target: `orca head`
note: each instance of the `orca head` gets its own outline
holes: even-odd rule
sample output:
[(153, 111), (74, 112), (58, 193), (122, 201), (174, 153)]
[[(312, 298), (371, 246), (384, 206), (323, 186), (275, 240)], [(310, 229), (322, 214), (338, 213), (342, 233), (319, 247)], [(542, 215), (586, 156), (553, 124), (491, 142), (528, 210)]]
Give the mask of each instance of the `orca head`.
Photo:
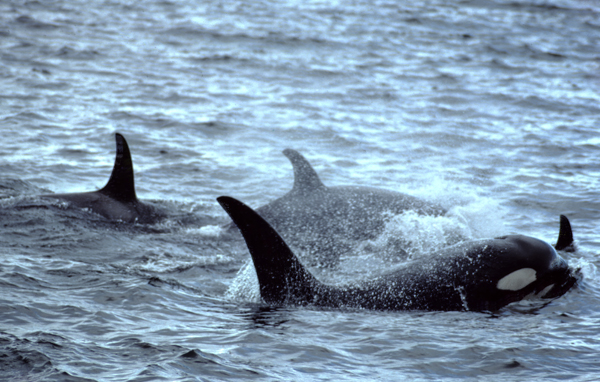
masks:
[(558, 297), (567, 292), (579, 279), (579, 271), (572, 269), (564, 259), (558, 254), (553, 246), (541, 240), (531, 237), (520, 235), (511, 235), (498, 238), (500, 240), (505, 240), (513, 248), (510, 252), (510, 258), (507, 263), (508, 267), (501, 267), (503, 273), (497, 273), (496, 287), (498, 291), (517, 294), (523, 297), (532, 294), (542, 298), (553, 298)]

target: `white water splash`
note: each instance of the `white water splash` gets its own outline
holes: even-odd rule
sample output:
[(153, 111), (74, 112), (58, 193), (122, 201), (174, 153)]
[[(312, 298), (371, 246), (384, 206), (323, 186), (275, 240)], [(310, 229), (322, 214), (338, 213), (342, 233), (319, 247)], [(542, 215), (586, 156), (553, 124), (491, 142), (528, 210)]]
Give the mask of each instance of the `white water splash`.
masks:
[(233, 281), (231, 283), (225, 295), (227, 299), (235, 301), (254, 302), (259, 302), (261, 301), (259, 285), (254, 266), (251, 260), (248, 260), (245, 265), (241, 267)]

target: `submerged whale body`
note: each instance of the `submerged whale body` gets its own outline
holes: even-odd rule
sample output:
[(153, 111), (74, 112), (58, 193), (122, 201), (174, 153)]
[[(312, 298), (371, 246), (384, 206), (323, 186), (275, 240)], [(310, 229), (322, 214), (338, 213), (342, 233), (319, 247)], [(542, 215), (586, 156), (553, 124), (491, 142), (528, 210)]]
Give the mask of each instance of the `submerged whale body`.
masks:
[(128, 145), (124, 137), (116, 132), (116, 157), (113, 169), (108, 182), (102, 189), (91, 192), (41, 195), (40, 197), (64, 200), (80, 208), (86, 208), (109, 219), (127, 222), (152, 223), (163, 217), (162, 213), (153, 206), (140, 202), (137, 197), (135, 191), (133, 166)]
[[(495, 311), (513, 302), (519, 301), (532, 294), (542, 298), (553, 298), (563, 295), (577, 282), (580, 275), (565, 262), (549, 244), (528, 236), (514, 235), (462, 243), (448, 248), (369, 281), (343, 286), (331, 286), (320, 282), (303, 266), (276, 231), (257, 213), (242, 203), (230, 197), (221, 197), (217, 200), (241, 230), (251, 255), (259, 281), (261, 297), (268, 304), (312, 305), (325, 307), (385, 310), (476, 311)], [(561, 232), (556, 248), (563, 249), (570, 245), (567, 232)], [(561, 220), (561, 230), (571, 229)]]
[(310, 255), (303, 257), (313, 265), (331, 265), (336, 262), (341, 253), (348, 251), (359, 241), (373, 239), (382, 233), (386, 222), (392, 217), (408, 210), (424, 215), (438, 216), (446, 213), (442, 207), (422, 200), (416, 197), (388, 190), (361, 186), (338, 186), (328, 187), (324, 185), (310, 163), (298, 152), (288, 148), (282, 152), (292, 163), (294, 174), (294, 182), (292, 190), (283, 196), (255, 210), (272, 225), (292, 247)]

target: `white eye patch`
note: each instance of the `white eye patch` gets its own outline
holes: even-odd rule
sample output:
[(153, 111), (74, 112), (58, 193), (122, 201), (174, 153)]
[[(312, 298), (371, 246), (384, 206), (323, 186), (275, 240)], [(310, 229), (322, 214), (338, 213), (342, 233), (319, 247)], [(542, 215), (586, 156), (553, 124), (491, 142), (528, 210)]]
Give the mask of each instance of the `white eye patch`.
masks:
[(517, 291), (525, 287), (537, 279), (535, 270), (531, 268), (523, 268), (509, 274), (498, 281), (497, 286), (498, 289), (503, 290)]

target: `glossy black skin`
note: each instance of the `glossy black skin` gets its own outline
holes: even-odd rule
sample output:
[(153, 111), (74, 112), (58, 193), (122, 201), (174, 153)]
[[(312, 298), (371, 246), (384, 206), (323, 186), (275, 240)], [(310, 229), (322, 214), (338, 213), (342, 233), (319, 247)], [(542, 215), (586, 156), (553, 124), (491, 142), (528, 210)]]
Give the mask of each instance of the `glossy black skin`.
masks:
[[(467, 242), (447, 248), (369, 281), (345, 286), (332, 286), (321, 283), (307, 271), (278, 234), (260, 215), (242, 203), (230, 197), (219, 197), (218, 201), (240, 229), (245, 239), (254, 263), (260, 286), (261, 296), (266, 303), (277, 305), (286, 304), (305, 305), (309, 304), (326, 307), (383, 310), (470, 311), (494, 311), (534, 293), (545, 292), (539, 297), (550, 298), (561, 296), (577, 282), (579, 275), (558, 255), (553, 247), (541, 240), (521, 235), (514, 235), (493, 239)], [(515, 271), (529, 267), (536, 272), (536, 280), (517, 290), (502, 290), (498, 288), (499, 280)]]
[(108, 182), (102, 189), (91, 192), (41, 195), (40, 197), (64, 200), (78, 207), (88, 209), (111, 220), (127, 222), (153, 223), (163, 218), (164, 214), (154, 207), (139, 201), (135, 192), (133, 165), (129, 148), (125, 138), (120, 134), (116, 132), (116, 157), (114, 166)]

